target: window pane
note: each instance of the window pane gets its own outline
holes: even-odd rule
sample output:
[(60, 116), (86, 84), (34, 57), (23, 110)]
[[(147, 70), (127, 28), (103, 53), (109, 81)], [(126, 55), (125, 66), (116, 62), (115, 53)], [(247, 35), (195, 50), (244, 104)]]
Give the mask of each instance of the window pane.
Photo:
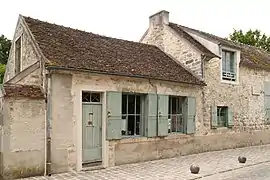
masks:
[(127, 95), (122, 95), (122, 114), (127, 114)]
[(100, 100), (100, 93), (91, 93), (91, 102), (100, 102), (101, 98)]
[(174, 132), (178, 132), (179, 126), (179, 122), (177, 116), (178, 115), (172, 115), (171, 118), (171, 131)]
[(236, 72), (234, 71), (235, 61), (235, 57), (234, 53), (231, 54), (230, 65), (230, 72)]
[(169, 110), (168, 112), (170, 116), (171, 112), (172, 114), (172, 109), (171, 111), (172, 105), (172, 97), (169, 97), (169, 108), (168, 106)]
[(135, 125), (135, 116), (131, 115), (133, 116), (128, 116), (128, 130), (127, 135), (134, 135)]
[(82, 92), (82, 102), (91, 102), (90, 97), (90, 92)]
[(128, 114), (135, 114), (135, 95), (128, 95)]
[(123, 135), (127, 135), (126, 129), (126, 125), (127, 119), (126, 121), (126, 116), (122, 116), (121, 129), (122, 136)]
[(141, 109), (141, 98), (138, 94), (136, 97), (136, 114), (140, 114), (140, 109), (141, 111), (140, 107)]
[(227, 118), (228, 116), (227, 117), (228, 110), (227, 112), (227, 107), (217, 107), (217, 120), (218, 126), (220, 126), (225, 127), (227, 122)]
[(174, 97), (172, 97), (172, 114), (176, 114), (176, 98)]
[(136, 116), (136, 135), (140, 135), (140, 116)]
[(226, 52), (226, 71), (230, 71), (230, 62), (231, 56), (230, 52)]

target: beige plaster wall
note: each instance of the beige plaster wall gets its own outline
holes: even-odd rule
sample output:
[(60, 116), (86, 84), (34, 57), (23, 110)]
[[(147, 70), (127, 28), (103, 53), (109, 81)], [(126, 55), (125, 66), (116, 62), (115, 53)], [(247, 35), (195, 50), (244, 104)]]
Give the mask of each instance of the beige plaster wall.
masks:
[(3, 105), (3, 116), (4, 114), (3, 123), (3, 143), (1, 163), (2, 167), (2, 174), (5, 178), (9, 178), (24, 177), (36, 175), (44, 175), (45, 155), (44, 157), (45, 151), (45, 103), (44, 99), (34, 99), (22, 98), (18, 99), (12, 98), (5, 98)]

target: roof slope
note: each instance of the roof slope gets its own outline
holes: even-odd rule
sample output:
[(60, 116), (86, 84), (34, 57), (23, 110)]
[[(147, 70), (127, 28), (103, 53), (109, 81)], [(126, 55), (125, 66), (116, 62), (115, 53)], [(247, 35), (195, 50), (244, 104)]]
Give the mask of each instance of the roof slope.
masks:
[(45, 96), (43, 92), (39, 86), (29, 85), (10, 84), (7, 83), (5, 84), (4, 84), (2, 88), (4, 91), (4, 96), (7, 97), (26, 97), (36, 99), (41, 99), (45, 98)]
[[(183, 31), (190, 32), (198, 35), (207, 39), (228, 47), (236, 48), (241, 50), (241, 64), (247, 65), (247, 66), (255, 68), (270, 69), (270, 54), (267, 52), (256, 47), (238, 43), (223, 38), (198, 30), (187, 27), (172, 23), (168, 25), (174, 30), (177, 32), (182, 30)], [(205, 47), (202, 45), (201, 45), (201, 46)]]
[(49, 65), (57, 66), (67, 68), (74, 68), (80, 70), (89, 70), (93, 72), (129, 76), (142, 77), (168, 81), (198, 84), (203, 84), (199, 79), (194, 76), (188, 71), (155, 46), (113, 38), (98, 35), (54, 24), (53, 24), (28, 17), (23, 17), (33, 35), (43, 54), (48, 60)]

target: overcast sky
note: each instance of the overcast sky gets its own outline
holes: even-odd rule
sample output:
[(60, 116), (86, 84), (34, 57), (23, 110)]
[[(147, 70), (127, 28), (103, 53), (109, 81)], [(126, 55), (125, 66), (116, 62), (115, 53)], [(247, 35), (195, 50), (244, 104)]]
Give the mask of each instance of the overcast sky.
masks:
[(269, 16), (270, 18), (269, 3), (265, 0), (199, 0), (109, 0), (21, 0), (0, 0), (0, 33), (12, 39), (18, 17), (19, 14), (58, 24), (91, 32), (112, 37), (120, 38), (129, 40), (138, 41), (148, 27), (148, 17), (158, 11), (162, 10), (166, 10), (170, 12), (170, 21), (172, 22), (212, 33), (222, 37), (228, 36), (229, 33), (232, 32), (233, 28), (246, 30), (258, 28), (270, 36)]

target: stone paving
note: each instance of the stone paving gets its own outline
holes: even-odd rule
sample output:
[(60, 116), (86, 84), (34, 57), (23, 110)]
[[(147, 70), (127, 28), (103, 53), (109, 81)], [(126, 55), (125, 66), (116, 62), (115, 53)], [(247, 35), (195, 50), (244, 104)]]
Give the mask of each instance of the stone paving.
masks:
[(243, 168), (237, 169), (235, 170), (217, 174), (203, 178), (201, 179), (204, 180), (269, 180), (270, 178), (270, 170), (269, 172), (270, 167), (270, 163), (268, 162), (269, 163), (262, 163), (255, 165), (250, 166), (246, 166)]
[[(265, 163), (270, 162), (270, 145), (265, 145), (263, 146), (255, 146), (243, 148), (233, 149), (203, 153), (186, 156), (181, 156), (173, 158), (140, 163), (123, 165), (100, 170), (81, 172), (77, 173), (73, 172), (53, 175), (50, 177), (36, 177), (21, 179), (22, 180), (140, 180), (144, 179), (151, 180), (185, 180), (211, 178), (209, 177), (214, 176), (220, 173), (227, 172), (234, 169), (238, 169), (258, 164), (265, 162)], [(198, 164), (201, 168), (200, 173), (196, 175), (190, 173), (189, 168), (192, 163)], [(244, 164), (240, 164), (237, 159), (239, 155), (247, 156), (247, 162)], [(218, 178), (214, 178), (215, 180)]]

